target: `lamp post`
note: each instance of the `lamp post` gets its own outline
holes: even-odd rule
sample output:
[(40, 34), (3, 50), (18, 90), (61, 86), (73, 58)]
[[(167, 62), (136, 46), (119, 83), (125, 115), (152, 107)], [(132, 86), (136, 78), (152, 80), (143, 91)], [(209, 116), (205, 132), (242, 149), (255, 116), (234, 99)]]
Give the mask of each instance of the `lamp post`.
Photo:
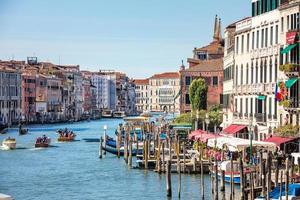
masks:
[(208, 126), (210, 122), (208, 113), (206, 113), (205, 118), (206, 128), (207, 134), (208, 132)]

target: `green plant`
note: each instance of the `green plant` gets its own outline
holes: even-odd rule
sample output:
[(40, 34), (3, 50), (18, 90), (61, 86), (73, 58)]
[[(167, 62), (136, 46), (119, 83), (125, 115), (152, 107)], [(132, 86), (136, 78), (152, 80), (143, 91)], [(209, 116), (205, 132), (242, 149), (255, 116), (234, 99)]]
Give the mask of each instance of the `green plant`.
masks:
[(296, 64), (292, 64), (288, 63), (290, 64), (284, 64), (279, 66), (279, 70), (285, 72), (292, 72), (297, 65)]
[(284, 107), (287, 108), (291, 107), (291, 101), (287, 99), (282, 101), (279, 103), (279, 105)]
[(275, 129), (274, 128), (274, 132), (276, 136), (285, 137), (295, 137), (299, 134), (298, 133), (299, 126), (294, 126), (291, 124), (286, 124), (288, 125), (281, 126)]
[(193, 111), (200, 110), (206, 110), (207, 106), (207, 99), (208, 85), (207, 87), (205, 80), (202, 78), (198, 78), (200, 79), (193, 80), (189, 88), (189, 96)]

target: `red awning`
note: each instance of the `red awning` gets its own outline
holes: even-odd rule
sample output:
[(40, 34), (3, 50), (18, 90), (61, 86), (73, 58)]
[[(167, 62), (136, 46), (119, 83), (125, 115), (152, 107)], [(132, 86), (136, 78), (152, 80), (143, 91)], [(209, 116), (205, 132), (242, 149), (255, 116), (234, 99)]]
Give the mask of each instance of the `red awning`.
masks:
[(207, 132), (203, 133), (199, 135), (195, 136), (195, 140), (199, 140), (204, 143), (207, 143), (208, 139), (216, 138), (220, 137), (220, 135), (211, 133), (205, 133)]
[(192, 132), (188, 135), (188, 138), (191, 140), (195, 138), (195, 136), (200, 135), (200, 134), (206, 132), (200, 129), (199, 129), (197, 130), (196, 130)]
[(286, 43), (289, 44), (294, 44), (296, 38), (297, 32), (287, 32), (286, 35)]
[(229, 126), (222, 131), (226, 134), (233, 134), (237, 133), (242, 130), (246, 128), (246, 126), (244, 125), (235, 125), (233, 124)]
[(271, 142), (277, 145), (277, 146), (281, 146), (280, 145), (291, 141), (297, 139), (295, 138), (288, 138), (276, 136), (271, 136), (273, 137), (270, 137), (264, 140), (264, 142)]

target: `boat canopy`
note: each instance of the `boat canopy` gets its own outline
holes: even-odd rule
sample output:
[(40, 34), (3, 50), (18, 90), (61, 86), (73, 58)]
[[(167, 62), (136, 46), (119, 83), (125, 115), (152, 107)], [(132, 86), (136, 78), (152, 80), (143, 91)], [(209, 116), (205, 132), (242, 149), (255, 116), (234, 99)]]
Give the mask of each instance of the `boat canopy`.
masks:
[[(248, 147), (250, 147), (250, 140), (233, 137), (224, 137), (226, 136), (222, 137), (208, 139), (207, 146), (211, 147), (212, 148), (216, 147), (219, 149), (227, 148), (230, 151), (234, 152), (238, 152), (243, 150)], [(269, 142), (265, 142), (252, 140), (252, 146), (268, 150), (274, 152), (275, 152), (276, 148), (276, 145), (273, 143)]]
[(136, 117), (125, 117), (124, 120), (126, 122), (149, 122), (150, 117), (146, 117), (138, 116)]

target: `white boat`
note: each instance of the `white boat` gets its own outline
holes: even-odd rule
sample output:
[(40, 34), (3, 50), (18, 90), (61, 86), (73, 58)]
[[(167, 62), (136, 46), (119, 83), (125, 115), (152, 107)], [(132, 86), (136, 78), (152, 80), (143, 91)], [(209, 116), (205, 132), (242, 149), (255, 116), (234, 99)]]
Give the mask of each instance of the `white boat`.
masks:
[(16, 149), (16, 139), (14, 138), (10, 138), (10, 137), (6, 139), (2, 142), (2, 146), (6, 149), (13, 150), (11, 149)]
[(13, 200), (13, 198), (9, 195), (5, 195), (7, 194), (0, 193), (0, 200)]
[(102, 117), (107, 118), (111, 118), (113, 115), (113, 111), (111, 110), (103, 110), (102, 113)]
[(126, 115), (124, 111), (117, 111), (113, 112), (113, 117), (116, 118), (122, 118), (126, 117)]

